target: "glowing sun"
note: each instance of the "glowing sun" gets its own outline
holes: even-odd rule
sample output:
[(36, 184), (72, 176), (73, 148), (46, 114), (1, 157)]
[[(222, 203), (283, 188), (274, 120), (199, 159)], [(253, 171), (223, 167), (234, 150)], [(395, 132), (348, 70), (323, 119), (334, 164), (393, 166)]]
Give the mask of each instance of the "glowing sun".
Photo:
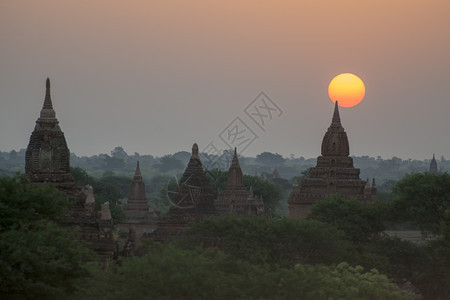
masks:
[(357, 76), (351, 73), (343, 73), (333, 78), (330, 83), (328, 88), (328, 92), (330, 99), (334, 102), (338, 101), (339, 106), (346, 107), (353, 107), (361, 102), (365, 95), (365, 87), (363, 81)]

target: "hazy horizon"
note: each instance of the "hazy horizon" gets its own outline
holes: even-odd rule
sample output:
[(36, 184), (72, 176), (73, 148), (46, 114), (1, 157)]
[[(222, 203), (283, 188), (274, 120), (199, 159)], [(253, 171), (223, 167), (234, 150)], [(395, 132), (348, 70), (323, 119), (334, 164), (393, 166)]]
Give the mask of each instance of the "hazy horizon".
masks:
[[(366, 98), (354, 108), (340, 108), (341, 120), (349, 138), (351, 155), (390, 158), (394, 156), (404, 159), (429, 159), (433, 156), (450, 158), (450, 141), (448, 137), (450, 105), (450, 20), (447, 15), (450, 5), (447, 1), (317, 1), (229, 1), (225, 2), (195, 1), (67, 1), (46, 0), (37, 2), (5, 0), (0, 3), (0, 35), (2, 42), (0, 53), (0, 129), (1, 151), (25, 149), (44, 100), (46, 78), (50, 76), (53, 105), (70, 150), (79, 156), (90, 156), (108, 152), (121, 145), (128, 154), (138, 153), (157, 156), (190, 150), (195, 141), (203, 151), (211, 142), (221, 150), (238, 145), (238, 140), (226, 140), (225, 136), (235, 125), (252, 133), (243, 140), (243, 156), (253, 156), (266, 151), (294, 157), (316, 158), (319, 154), (322, 138), (331, 121), (334, 106), (327, 94), (328, 84), (335, 75), (346, 72), (357, 74), (366, 84)], [(273, 102), (271, 112), (266, 109), (264, 120), (252, 114), (252, 102), (263, 91)]]

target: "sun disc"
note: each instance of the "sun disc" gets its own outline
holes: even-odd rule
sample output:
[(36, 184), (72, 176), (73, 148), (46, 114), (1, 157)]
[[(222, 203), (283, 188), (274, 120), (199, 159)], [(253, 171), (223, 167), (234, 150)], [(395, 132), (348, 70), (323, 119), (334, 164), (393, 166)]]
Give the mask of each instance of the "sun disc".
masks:
[(338, 75), (332, 79), (328, 87), (328, 92), (330, 99), (334, 102), (338, 101), (339, 106), (346, 107), (353, 107), (361, 102), (365, 95), (365, 87), (363, 81), (357, 76), (351, 73), (343, 73)]

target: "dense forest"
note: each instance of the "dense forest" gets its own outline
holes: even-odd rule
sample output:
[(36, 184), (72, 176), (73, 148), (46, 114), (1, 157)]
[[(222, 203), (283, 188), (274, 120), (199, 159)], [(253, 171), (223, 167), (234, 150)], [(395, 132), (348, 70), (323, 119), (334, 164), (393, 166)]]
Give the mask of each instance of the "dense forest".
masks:
[[(13, 299), (305, 299), (450, 299), (450, 176), (445, 171), (449, 164), (444, 158), (438, 159), (439, 174), (427, 174), (429, 161), (353, 157), (356, 167), (361, 168), (361, 177), (377, 177), (380, 200), (375, 205), (367, 206), (354, 199), (344, 199), (337, 195), (324, 199), (313, 206), (308, 217), (303, 220), (291, 220), (286, 217), (286, 201), (291, 189), (293, 177), (308, 176), (307, 169), (315, 165), (315, 159), (285, 158), (277, 154), (265, 152), (253, 158), (239, 157), (244, 174), (244, 184), (263, 198), (267, 207), (273, 208), (273, 217), (240, 218), (230, 215), (191, 224), (186, 235), (161, 244), (146, 239), (138, 254), (132, 258), (119, 257), (106, 268), (95, 263), (97, 256), (77, 240), (76, 232), (59, 226), (66, 216), (67, 203), (55, 187), (33, 185), (20, 175), (24, 167), (24, 151), (0, 154), (0, 298)], [(186, 166), (191, 153), (181, 152), (157, 158), (149, 155), (127, 154), (122, 147), (116, 147), (111, 153), (90, 157), (71, 156), (72, 174), (79, 185), (91, 184), (94, 188), (97, 205), (109, 201), (115, 223), (123, 219), (122, 200), (128, 196), (131, 181), (138, 159), (147, 189), (147, 198), (154, 208), (164, 213), (167, 209), (169, 190)], [(420, 244), (385, 235), (385, 230), (398, 227), (418, 229), (434, 237)], [(206, 172), (214, 191), (226, 184), (227, 169), (211, 169)], [(204, 165), (219, 158), (205, 155), (202, 159)], [(275, 167), (281, 177), (272, 178)]]

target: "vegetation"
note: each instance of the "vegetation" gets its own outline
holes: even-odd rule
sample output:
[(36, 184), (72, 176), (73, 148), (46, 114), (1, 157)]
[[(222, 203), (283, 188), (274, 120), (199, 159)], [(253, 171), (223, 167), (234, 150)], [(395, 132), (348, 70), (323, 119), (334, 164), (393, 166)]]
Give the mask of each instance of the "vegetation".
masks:
[(22, 177), (0, 177), (0, 298), (9, 299), (61, 299), (75, 291), (74, 279), (88, 275), (85, 262), (93, 258), (93, 254), (76, 239), (76, 232), (56, 225), (64, 219), (66, 203), (64, 198), (56, 189), (49, 185), (32, 185)]
[(375, 237), (385, 229), (383, 221), (383, 215), (384, 206), (381, 204), (371, 205), (367, 205), (353, 198), (349, 199), (345, 199), (338, 195), (333, 195), (315, 204), (312, 208), (308, 218), (311, 219), (320, 221), (331, 225), (338, 229), (342, 230), (345, 234), (346, 238), (355, 243), (365, 242)]
[(429, 231), (436, 234), (443, 233), (444, 228), (450, 228), (450, 175), (446, 173), (442, 174), (417, 173), (406, 175), (402, 180), (398, 182), (394, 190), (392, 206), (392, 219), (407, 221), (411, 222), (423, 230)]
[(400, 290), (385, 277), (374, 270), (365, 273), (362, 267), (352, 267), (345, 263), (330, 267), (324, 266), (312, 266), (298, 264), (291, 268), (263, 265), (256, 265), (229, 256), (220, 251), (215, 251), (199, 249), (195, 250), (185, 250), (169, 245), (163, 246), (157, 245), (149, 253), (142, 257), (136, 257), (122, 261), (113, 268), (105, 272), (98, 271), (95, 281), (86, 280), (81, 283), (81, 289), (74, 299), (237, 299), (413, 299), (412, 294)]
[[(150, 298), (165, 299), (179, 298), (254, 299), (411, 299), (412, 295), (396, 286), (408, 287), (426, 299), (450, 299), (450, 188), (450, 176), (446, 174), (408, 173), (426, 170), (429, 162), (407, 160), (355, 157), (355, 165), (362, 169), (362, 177), (376, 177), (380, 201), (379, 205), (367, 206), (355, 200), (333, 196), (316, 204), (307, 220), (289, 220), (276, 213), (274, 219), (256, 218), (247, 219), (230, 216), (205, 220), (191, 225), (189, 234), (166, 245), (152, 244), (144, 256), (117, 260), (106, 270), (84, 264), (92, 254), (76, 240), (76, 233), (58, 226), (66, 214), (65, 198), (49, 185), (33, 186), (20, 176), (0, 178), (0, 298), (15, 299), (37, 298), (106, 299)], [(139, 160), (147, 189), (147, 197), (154, 208), (160, 208), (163, 212), (168, 206), (167, 195), (173, 179), (181, 174), (190, 156), (190, 152), (180, 152), (160, 158), (139, 154), (129, 155), (119, 146), (110, 153), (92, 157), (72, 157), (72, 173), (79, 185), (93, 185), (98, 208), (101, 203), (109, 201), (113, 217), (119, 223), (123, 215), (119, 201), (127, 197), (137, 160)], [(244, 184), (264, 199), (266, 206), (283, 213), (291, 188), (291, 179), (304, 173), (316, 161), (302, 158), (283, 158), (277, 154), (263, 153), (256, 158), (241, 157), (240, 161), (244, 174)], [(386, 236), (382, 230), (395, 223), (410, 224), (435, 235), (435, 240), (418, 244)], [(0, 172), (10, 175), (23, 169), (24, 151), (0, 153)], [(215, 169), (206, 172), (214, 191), (225, 187), (227, 171)], [(272, 179), (271, 174), (275, 165), (283, 178)], [(450, 165), (443, 157), (438, 164), (443, 170)]]

